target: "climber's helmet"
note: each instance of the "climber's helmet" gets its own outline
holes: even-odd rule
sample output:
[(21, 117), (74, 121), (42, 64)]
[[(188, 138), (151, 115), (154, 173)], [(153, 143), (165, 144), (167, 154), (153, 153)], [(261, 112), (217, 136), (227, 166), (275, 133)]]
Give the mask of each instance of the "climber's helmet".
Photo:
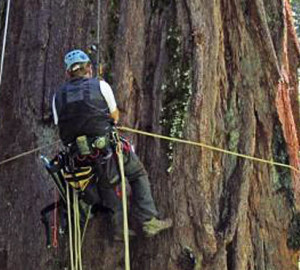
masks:
[(72, 50), (66, 54), (64, 59), (65, 65), (67, 71), (74, 71), (73, 68), (75, 68), (76, 65), (74, 64), (79, 64), (91, 62), (91, 61), (88, 55), (84, 52), (80, 50)]

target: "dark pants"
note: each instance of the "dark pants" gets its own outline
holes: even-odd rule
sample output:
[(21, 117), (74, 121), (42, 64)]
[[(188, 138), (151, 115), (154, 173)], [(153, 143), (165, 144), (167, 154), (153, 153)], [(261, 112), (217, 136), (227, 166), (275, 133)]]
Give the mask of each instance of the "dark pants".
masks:
[[(149, 220), (154, 216), (159, 215), (156, 208), (152, 197), (148, 175), (143, 165), (135, 153), (131, 151), (128, 152), (124, 153), (124, 164), (125, 176), (130, 185), (132, 194), (132, 204), (134, 210), (132, 214), (136, 217), (139, 222), (142, 223), (147, 220)], [(95, 189), (97, 189), (100, 196), (102, 205), (112, 211), (112, 221), (114, 226), (117, 231), (119, 229), (123, 227), (122, 199), (117, 196), (113, 188), (103, 187), (101, 184), (101, 179), (98, 180), (97, 187), (95, 185), (89, 186), (85, 192), (88, 193), (95, 194)], [(96, 199), (93, 199), (94, 203), (100, 201)], [(117, 159), (115, 165), (118, 166)]]
[(148, 175), (143, 165), (137, 156), (134, 152), (130, 151), (129, 153), (124, 154), (125, 159), (124, 160), (125, 175), (128, 180), (131, 187), (132, 193), (133, 204), (135, 208), (134, 215), (138, 220), (142, 222), (150, 219), (154, 216), (158, 216), (158, 213), (153, 200), (151, 192), (150, 185), (148, 178)]

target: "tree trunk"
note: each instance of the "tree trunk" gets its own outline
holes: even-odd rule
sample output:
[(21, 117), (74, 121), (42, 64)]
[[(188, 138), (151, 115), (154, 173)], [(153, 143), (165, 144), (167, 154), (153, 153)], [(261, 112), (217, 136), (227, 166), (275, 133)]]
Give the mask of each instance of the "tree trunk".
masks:
[[(247, 155), (289, 164), (299, 169), (299, 101), (295, 98), (297, 86), (298, 44), (293, 35), (288, 2), (276, 0), (216, 0), (122, 0), (101, 0), (101, 36), (100, 51), (105, 67), (105, 77), (113, 86), (122, 115), (122, 125), (147, 131), (186, 138)], [(154, 197), (160, 211), (174, 220), (174, 228), (152, 239), (140, 237), (131, 242), (131, 269), (161, 270), (204, 269), (240, 270), (245, 269), (297, 269), (297, 238), (290, 236), (289, 250), (287, 243), (289, 226), (295, 206), (299, 206), (298, 174), (287, 169), (188, 145), (172, 143), (138, 135), (131, 135), (136, 145), (136, 149), (149, 173)], [(46, 123), (52, 95), (64, 78), (63, 57), (68, 50), (74, 48), (85, 48), (96, 42), (97, 26), (97, 1), (44, 1), (14, 0), (12, 4), (3, 80), (0, 90), (0, 161), (33, 148), (54, 142), (59, 137), (53, 126)], [(0, 166), (1, 185), (0, 224), (0, 270), (29, 269), (65, 269), (69, 263), (67, 237), (60, 237), (59, 248), (47, 251), (39, 211), (53, 200), (54, 188), (39, 159), (40, 152), (52, 157), (60, 147), (52, 146)], [(109, 224), (105, 214), (100, 214), (90, 221), (83, 248), (84, 269), (123, 270), (123, 244), (111, 242)], [(0, 31), (4, 27), (0, 3)], [(189, 255), (195, 255), (197, 265)]]

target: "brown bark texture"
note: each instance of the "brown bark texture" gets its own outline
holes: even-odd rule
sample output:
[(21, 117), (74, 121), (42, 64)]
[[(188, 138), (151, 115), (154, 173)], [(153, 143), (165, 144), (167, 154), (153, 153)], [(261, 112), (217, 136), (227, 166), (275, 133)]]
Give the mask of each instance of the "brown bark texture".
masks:
[[(101, 0), (101, 29), (100, 55), (105, 68), (105, 78), (112, 84), (121, 112), (121, 124), (150, 132), (181, 137), (247, 155), (289, 164), (299, 169), (299, 103), (297, 97), (297, 69), (299, 61), (299, 47), (292, 26), (288, 1), (276, 0), (115, 0), (107, 1)], [(151, 239), (140, 236), (130, 243), (131, 268), (135, 270), (192, 270), (297, 269), (299, 238), (288, 235), (291, 221), (299, 203), (299, 175), (288, 169), (252, 161), (210, 150), (131, 134), (137, 152), (149, 173), (154, 198), (160, 211), (174, 220), (174, 228)], [(47, 123), (52, 95), (64, 78), (63, 55), (72, 48), (84, 49), (96, 42), (97, 26), (97, 0), (60, 1), (54, 0), (12, 0), (3, 78), (0, 88), (0, 161), (33, 148), (50, 144), (59, 138), (53, 125)], [(61, 146), (52, 146), (0, 166), (0, 270), (53, 269), (68, 269), (68, 237), (60, 236), (58, 249), (46, 249), (44, 231), (40, 219), (40, 209), (53, 201), (54, 187), (39, 158), (41, 152), (51, 158)], [(105, 213), (99, 213), (89, 224), (83, 248), (83, 265), (85, 270), (99, 269), (108, 270), (124, 269), (124, 244), (112, 242), (109, 222)], [(0, 29), (2, 38), (5, 6), (2, 1), (0, 5)], [(288, 249), (287, 238), (295, 244)]]

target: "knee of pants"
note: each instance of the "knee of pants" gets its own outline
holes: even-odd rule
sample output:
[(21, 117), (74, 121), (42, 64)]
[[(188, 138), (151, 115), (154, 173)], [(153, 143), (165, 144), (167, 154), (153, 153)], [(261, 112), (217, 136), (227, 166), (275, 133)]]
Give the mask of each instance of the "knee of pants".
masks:
[(125, 164), (125, 174), (128, 179), (130, 182), (135, 180), (139, 178), (143, 178), (148, 179), (148, 175), (142, 163), (136, 155), (135, 153), (131, 152), (130, 152), (126, 163)]
[(103, 188), (99, 188), (99, 191), (101, 195), (103, 205), (108, 208), (112, 210), (114, 212), (119, 211), (121, 208), (122, 210), (122, 202), (118, 197), (115, 192), (112, 188), (107, 189)]
[(101, 199), (96, 186), (95, 184), (89, 184), (86, 188), (81, 194), (81, 198), (82, 198), (84, 202), (90, 205), (100, 204), (101, 203)]

